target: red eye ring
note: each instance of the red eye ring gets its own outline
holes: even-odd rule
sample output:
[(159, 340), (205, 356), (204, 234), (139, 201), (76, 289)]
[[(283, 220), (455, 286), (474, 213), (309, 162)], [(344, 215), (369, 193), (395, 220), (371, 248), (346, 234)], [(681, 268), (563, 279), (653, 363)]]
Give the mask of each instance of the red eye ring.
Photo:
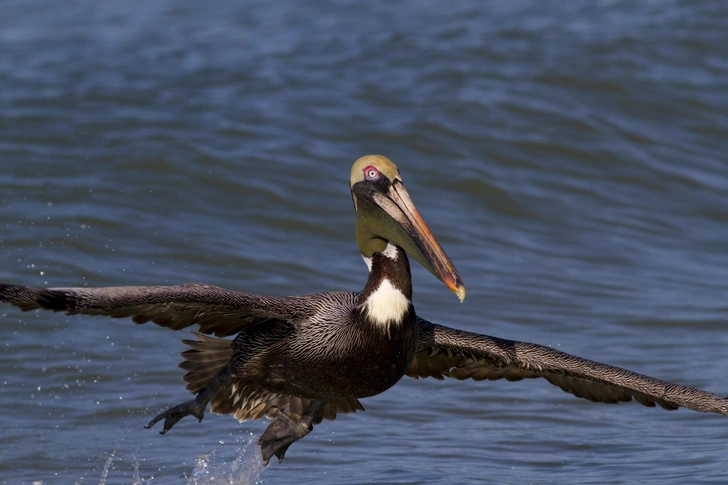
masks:
[(372, 166), (367, 166), (363, 171), (366, 179), (371, 181), (375, 181), (379, 179), (380, 177), (380, 173), (379, 171), (376, 167)]

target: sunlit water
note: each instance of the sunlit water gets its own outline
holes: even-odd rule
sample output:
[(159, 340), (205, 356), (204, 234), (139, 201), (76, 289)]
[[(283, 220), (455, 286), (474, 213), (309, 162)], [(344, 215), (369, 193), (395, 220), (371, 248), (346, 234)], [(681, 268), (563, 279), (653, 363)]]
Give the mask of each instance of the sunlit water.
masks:
[[(190, 1), (54, 2), (9, 0), (0, 5), (0, 281), (46, 286), (165, 284), (198, 281), (265, 295), (362, 288), (367, 272), (355, 245), (348, 179), (351, 163), (362, 154), (383, 153), (398, 163), (413, 200), (465, 280), (469, 295), (463, 304), (422, 268), (413, 264), (416, 309), (428, 320), (477, 332), (550, 345), (561, 350), (727, 395), (728, 171), (725, 154), (728, 137), (728, 14), (720, 2), (428, 2), (228, 3), (212, 6)], [(721, 416), (620, 405), (597, 405), (574, 398), (545, 383), (403, 381), (388, 392), (363, 401), (367, 411), (322, 424), (288, 451), (285, 461), (262, 468), (255, 443), (266, 422), (238, 423), (229, 417), (209, 415), (200, 423), (185, 420), (164, 436), (142, 427), (159, 411), (188, 399), (177, 364), (186, 334), (120, 320), (21, 311), (1, 306), (0, 399), (0, 483), (84, 484), (403, 483), (728, 483), (725, 455), (728, 421)]]

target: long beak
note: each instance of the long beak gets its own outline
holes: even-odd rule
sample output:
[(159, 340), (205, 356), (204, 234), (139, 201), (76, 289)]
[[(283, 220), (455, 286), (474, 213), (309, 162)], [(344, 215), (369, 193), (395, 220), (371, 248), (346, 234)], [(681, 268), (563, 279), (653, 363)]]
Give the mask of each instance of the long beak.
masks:
[(354, 194), (369, 200), (390, 217), (376, 217), (376, 227), (370, 227), (372, 235), (392, 241), (401, 247), (424, 267), (440, 280), (463, 301), (466, 295), (465, 286), (455, 267), (429, 230), (422, 217), (416, 208), (403, 184), (400, 180), (394, 180), (386, 194), (376, 190), (367, 190), (363, 193)]

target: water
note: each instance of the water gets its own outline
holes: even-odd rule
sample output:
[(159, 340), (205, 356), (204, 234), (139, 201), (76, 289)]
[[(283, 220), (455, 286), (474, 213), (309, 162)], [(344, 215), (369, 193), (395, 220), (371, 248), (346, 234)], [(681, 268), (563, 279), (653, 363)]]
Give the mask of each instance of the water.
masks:
[[(469, 293), (464, 305), (420, 266), (413, 267), (417, 313), (432, 321), (492, 335), (529, 341), (727, 395), (728, 167), (725, 158), (728, 129), (728, 12), (720, 2), (396, 2), (230, 3), (207, 6), (192, 1), (52, 2), (5, 0), (0, 15), (0, 281), (46, 286), (161, 284), (198, 281), (265, 295), (361, 288), (367, 274), (353, 239), (353, 212), (347, 187), (350, 164), (362, 154), (383, 153), (398, 163), (413, 199), (462, 275)], [(253, 440), (266, 426), (208, 414), (203, 423), (181, 422), (165, 437), (142, 427), (155, 413), (188, 398), (177, 365), (187, 334), (121, 321), (0, 308), (0, 369), (0, 482), (10, 484), (359, 483), (727, 483), (724, 453), (728, 422), (722, 416), (586, 403), (543, 383), (402, 381), (396, 388), (363, 402), (367, 410), (323, 425), (290, 449), (284, 463), (261, 470)]]

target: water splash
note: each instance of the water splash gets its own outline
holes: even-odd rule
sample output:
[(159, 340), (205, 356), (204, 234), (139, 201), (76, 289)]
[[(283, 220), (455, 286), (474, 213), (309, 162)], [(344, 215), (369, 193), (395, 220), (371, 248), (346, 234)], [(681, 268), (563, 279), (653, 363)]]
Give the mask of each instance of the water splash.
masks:
[[(255, 436), (251, 433), (246, 437), (242, 437), (238, 440), (237, 455), (232, 461), (229, 456), (217, 455), (217, 450), (199, 456), (196, 460), (192, 475), (188, 478), (187, 485), (252, 485), (261, 483), (258, 479), (264, 468)], [(118, 450), (114, 449), (109, 454), (98, 478), (98, 485), (106, 485), (108, 480), (112, 480), (112, 474), (116, 476), (113, 481), (119, 480), (117, 465), (119, 456)], [(140, 466), (136, 454), (132, 453), (131, 462), (133, 469), (130, 485), (151, 485), (155, 480), (154, 476), (142, 478), (140, 474)], [(74, 482), (74, 485), (81, 485), (90, 477), (86, 476)], [(34, 481), (32, 485), (42, 485), (43, 481)], [(124, 484), (130, 478), (125, 475)], [(122, 462), (127, 461), (122, 458)]]
[(256, 441), (256, 437), (251, 435), (243, 445), (237, 457), (232, 461), (228, 461), (222, 458), (215, 457), (215, 452), (199, 456), (196, 461), (195, 468), (186, 485), (250, 485), (259, 483), (258, 479), (264, 468)]
[[(132, 464), (134, 469), (133, 480), (132, 485), (143, 485), (144, 481), (141, 478), (139, 472), (139, 464), (137, 458), (135, 454), (132, 455), (133, 459)], [(148, 481), (151, 482), (151, 479)]]
[(106, 485), (106, 480), (108, 476), (110, 470), (116, 453), (116, 449), (109, 454), (107, 459), (100, 478), (99, 485)]
[[(98, 485), (107, 485), (107, 479), (113, 478), (109, 474), (116, 469), (114, 462), (117, 457), (117, 449), (113, 449), (109, 454), (101, 471), (100, 477), (98, 479)], [(143, 485), (152, 483), (154, 477), (146, 478), (141, 478), (140, 473), (140, 466), (136, 456), (137, 455), (132, 453), (132, 459), (131, 464), (133, 468), (133, 473), (132, 480), (130, 485)], [(85, 476), (74, 482), (74, 485), (81, 485), (89, 476)], [(35, 485), (42, 485), (42, 481), (37, 481), (32, 483)], [(124, 461), (122, 457), (122, 462)]]

